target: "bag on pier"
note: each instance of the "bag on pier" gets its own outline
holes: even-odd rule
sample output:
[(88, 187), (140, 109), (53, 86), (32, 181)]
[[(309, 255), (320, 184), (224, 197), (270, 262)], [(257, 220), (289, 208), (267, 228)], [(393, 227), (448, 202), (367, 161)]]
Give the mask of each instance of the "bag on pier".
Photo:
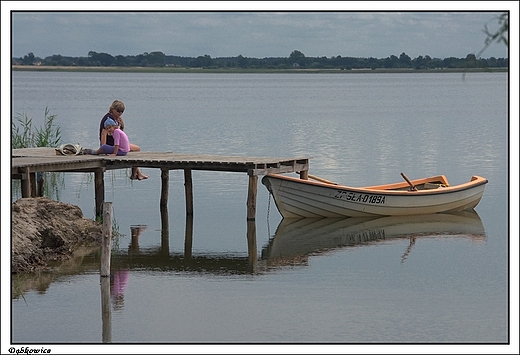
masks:
[(60, 147), (56, 148), (55, 147), (56, 155), (78, 155), (82, 154), (82, 148), (80, 144), (74, 144), (68, 143), (70, 144), (64, 144), (60, 145)]

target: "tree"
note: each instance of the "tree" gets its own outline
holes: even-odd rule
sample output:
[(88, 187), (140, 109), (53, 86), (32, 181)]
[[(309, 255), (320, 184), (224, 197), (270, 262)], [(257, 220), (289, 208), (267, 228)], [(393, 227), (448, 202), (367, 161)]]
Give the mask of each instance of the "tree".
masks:
[(238, 65), (240, 68), (244, 68), (248, 66), (249, 62), (247, 59), (240, 54), (238, 57)]
[(115, 58), (115, 62), (116, 66), (126, 66), (128, 64), (125, 57), (122, 55), (117, 55)]
[(32, 65), (34, 63), (35, 59), (35, 57), (33, 53), (31, 52), (27, 54), (29, 55), (25, 55), (22, 60), (22, 64), (27, 65)]
[(289, 62), (292, 64), (305, 65), (305, 56), (302, 52), (298, 50), (294, 50), (290, 55), (289, 58)]
[(164, 53), (159, 51), (155, 51), (148, 54), (146, 57), (149, 64), (155, 66), (165, 66), (165, 57), (166, 57)]
[(499, 27), (495, 32), (490, 32), (487, 26), (488, 25), (484, 25), (484, 33), (486, 34), (485, 45), (481, 51), (475, 56), (478, 57), (495, 41), (498, 43), (503, 42), (506, 47), (508, 47), (508, 13), (504, 12), (498, 17), (498, 21)]
[(399, 61), (400, 61), (402, 67), (410, 67), (412, 63), (412, 59), (407, 55), (403, 52), (399, 57)]
[(191, 65), (194, 67), (209, 67), (213, 65), (213, 59), (207, 54), (203, 55), (205, 56), (200, 56), (191, 62)]
[(296, 59), (305, 58), (305, 56), (302, 52), (298, 50), (294, 50), (290, 55), (289, 58), (292, 59)]
[(466, 65), (468, 68), (472, 68), (476, 67), (476, 62), (477, 62), (475, 54), (468, 54), (466, 57)]
[(114, 57), (111, 55), (107, 53), (99, 53), (92, 51), (88, 52), (88, 54), (91, 61), (94, 63), (98, 62), (99, 64), (100, 65), (105, 66), (109, 66), (114, 65), (116, 61)]

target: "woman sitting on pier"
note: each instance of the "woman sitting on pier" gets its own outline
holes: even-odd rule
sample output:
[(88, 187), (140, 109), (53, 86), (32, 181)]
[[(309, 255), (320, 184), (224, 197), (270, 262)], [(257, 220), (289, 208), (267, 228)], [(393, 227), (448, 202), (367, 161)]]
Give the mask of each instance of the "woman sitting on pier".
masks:
[[(125, 109), (125, 106), (123, 102), (119, 100), (114, 100), (109, 108), (109, 112), (101, 119), (99, 131), (99, 137), (101, 145), (106, 144), (112, 146), (114, 145), (114, 141), (113, 137), (104, 130), (105, 126), (105, 122), (109, 119), (113, 120), (118, 124), (120, 129), (124, 131), (124, 122), (122, 116)], [(130, 179), (135, 180), (141, 180), (146, 179), (150, 176), (142, 174), (142, 173), (138, 167), (132, 167), (132, 171)], [(140, 147), (134, 144), (130, 144), (130, 151), (140, 151)]]

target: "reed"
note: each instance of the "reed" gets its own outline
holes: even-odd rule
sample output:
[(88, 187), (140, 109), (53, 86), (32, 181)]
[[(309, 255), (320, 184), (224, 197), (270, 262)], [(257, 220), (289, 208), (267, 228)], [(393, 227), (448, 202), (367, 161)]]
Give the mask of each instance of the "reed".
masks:
[[(12, 120), (12, 128), (11, 135), (12, 149), (43, 147), (57, 147), (61, 142), (61, 130), (59, 126), (55, 125), (54, 121), (57, 116), (51, 115), (48, 107), (46, 107), (44, 113), (44, 124), (40, 127), (33, 126), (33, 119), (28, 116), (27, 112), (18, 113)], [(44, 195), (50, 198), (54, 197), (58, 201), (60, 189), (64, 184), (63, 174), (57, 173), (43, 173), (38, 179), (43, 179), (44, 183), (43, 187)], [(12, 180), (12, 196), (13, 200), (21, 198), (20, 185), (20, 180)]]
[(23, 286), (26, 281), (27, 283), (27, 275), (25, 274), (13, 274), (11, 278), (11, 295), (12, 299), (17, 299), (20, 297), (23, 299), (26, 305), (28, 304), (27, 301), (24, 296), (24, 288)]
[(12, 149), (24, 148), (45, 147), (55, 147), (61, 142), (61, 128), (53, 123), (57, 115), (51, 115), (47, 106), (44, 113), (44, 125), (41, 127), (33, 127), (33, 119), (28, 116), (27, 112), (19, 113), (14, 118), (12, 124)]

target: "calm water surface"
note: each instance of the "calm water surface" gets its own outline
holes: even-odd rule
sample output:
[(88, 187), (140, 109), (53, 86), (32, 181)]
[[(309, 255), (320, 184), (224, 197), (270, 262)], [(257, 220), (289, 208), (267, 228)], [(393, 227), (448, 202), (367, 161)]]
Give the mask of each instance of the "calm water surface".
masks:
[[(26, 112), (40, 126), (45, 107), (57, 115), (56, 122), (62, 129), (63, 141), (96, 147), (98, 123), (114, 99), (124, 100), (126, 129), (130, 139), (145, 151), (281, 157), (311, 157), (310, 173), (335, 181), (356, 186), (401, 181), (400, 171), (412, 178), (445, 173), (452, 185), (467, 181), (473, 175), (482, 175), (490, 180), (476, 213), (439, 221), (429, 216), (411, 221), (380, 220), (362, 225), (361, 221), (282, 221), (264, 186), (259, 183), (256, 226), (257, 264), (252, 268), (248, 258), (248, 226), (246, 220), (247, 175), (243, 174), (194, 171), (194, 221), (185, 220), (183, 171), (170, 171), (169, 231), (162, 231), (159, 207), (160, 170), (144, 169), (150, 180), (138, 182), (128, 180), (128, 171), (110, 171), (105, 176), (105, 200), (113, 202), (114, 216), (120, 233), (113, 250), (113, 280), (109, 286), (99, 282), (99, 251), (85, 250), (82, 257), (23, 280), (13, 280), (12, 317), (12, 342), (17, 343), (242, 343), (324, 342), (329, 343), (505, 343), (509, 340), (508, 275), (508, 74), (384, 74), (318, 75), (66, 73), (13, 72), (13, 113)], [(94, 218), (93, 176), (86, 174), (66, 174), (59, 188), (59, 200), (79, 205), (87, 218)], [(101, 309), (106, 287), (110, 288), (110, 319)]]

